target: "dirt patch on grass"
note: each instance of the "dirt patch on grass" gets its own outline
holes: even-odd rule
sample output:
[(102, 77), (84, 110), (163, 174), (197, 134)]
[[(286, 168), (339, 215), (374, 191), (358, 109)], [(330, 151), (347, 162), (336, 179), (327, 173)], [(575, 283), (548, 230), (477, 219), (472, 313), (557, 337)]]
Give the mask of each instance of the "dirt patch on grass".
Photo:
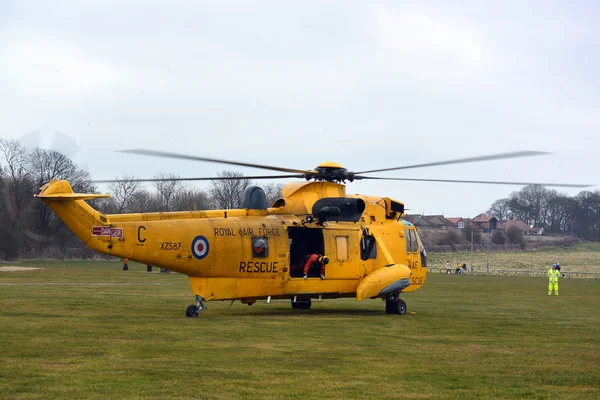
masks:
[(9, 266), (3, 266), (5, 267), (0, 267), (0, 272), (19, 272), (24, 271), (39, 270), (44, 268), (29, 267)]

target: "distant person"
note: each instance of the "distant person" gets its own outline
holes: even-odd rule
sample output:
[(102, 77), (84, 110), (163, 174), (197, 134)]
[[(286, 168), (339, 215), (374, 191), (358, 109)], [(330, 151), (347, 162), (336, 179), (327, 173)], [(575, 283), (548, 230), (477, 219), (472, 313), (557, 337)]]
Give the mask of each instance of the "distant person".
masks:
[(461, 272), (462, 274), (466, 274), (467, 272), (467, 267), (466, 263), (464, 263), (462, 264), (462, 268)]
[(451, 265), (449, 261), (447, 261), (446, 264), (446, 274), (451, 274)]
[(553, 291), (557, 297), (559, 295), (558, 280), (560, 273), (557, 269), (557, 264), (553, 264), (551, 269), (548, 272), (549, 281), (548, 296), (551, 296)]
[(457, 274), (459, 274), (461, 269), (461, 265), (460, 262), (458, 262), (455, 268), (455, 274), (459, 275)]
[(128, 258), (124, 258), (123, 263), (123, 268), (121, 268), (125, 271), (128, 270)]
[(556, 270), (557, 268), (557, 272), (558, 270), (562, 278), (563, 277), (565, 276), (565, 274), (562, 274), (561, 271), (560, 263), (556, 263), (557, 267)]
[(329, 257), (316, 253), (315, 253), (308, 256), (304, 265), (303, 270), (304, 275), (303, 278), (307, 280), (309, 269), (314, 265), (320, 266), (320, 277), (323, 281), (325, 278), (325, 267), (329, 262)]

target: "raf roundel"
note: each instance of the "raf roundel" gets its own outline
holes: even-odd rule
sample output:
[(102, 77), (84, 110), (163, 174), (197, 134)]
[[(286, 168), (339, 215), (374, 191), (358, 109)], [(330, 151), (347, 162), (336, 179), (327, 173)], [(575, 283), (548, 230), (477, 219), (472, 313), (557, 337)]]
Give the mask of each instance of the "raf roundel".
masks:
[(192, 253), (195, 258), (200, 259), (204, 259), (208, 255), (209, 251), (209, 243), (207, 239), (203, 236), (196, 236), (192, 242)]

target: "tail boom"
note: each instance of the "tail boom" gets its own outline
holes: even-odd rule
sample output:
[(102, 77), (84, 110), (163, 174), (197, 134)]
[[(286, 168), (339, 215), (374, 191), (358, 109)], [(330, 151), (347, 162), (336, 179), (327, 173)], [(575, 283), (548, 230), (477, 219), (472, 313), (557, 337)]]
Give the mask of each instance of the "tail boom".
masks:
[[(95, 226), (109, 226), (110, 224), (105, 215), (92, 208), (85, 200), (110, 197), (109, 195), (103, 194), (74, 193), (69, 183), (64, 180), (53, 180), (40, 188), (40, 193), (34, 196), (40, 199), (56, 213), (69, 229), (73, 231), (82, 242), (87, 245), (92, 237), (92, 228)], [(92, 249), (98, 251), (98, 249)]]

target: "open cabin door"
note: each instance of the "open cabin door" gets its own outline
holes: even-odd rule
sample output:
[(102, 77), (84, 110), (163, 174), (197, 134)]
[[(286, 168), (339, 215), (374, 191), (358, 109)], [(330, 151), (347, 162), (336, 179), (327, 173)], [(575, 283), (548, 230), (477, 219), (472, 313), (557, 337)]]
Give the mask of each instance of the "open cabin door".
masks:
[[(325, 268), (325, 279), (355, 279), (361, 276), (362, 269), (362, 261), (356, 251), (359, 247), (359, 235), (358, 230), (332, 229), (297, 227), (292, 227), (288, 229), (290, 248), (290, 278), (303, 278), (303, 268), (308, 255), (316, 253), (328, 256), (330, 261)], [(308, 273), (308, 277), (320, 277), (320, 267), (311, 267)]]
[[(314, 253), (325, 254), (325, 250), (323, 236), (323, 230), (320, 228), (290, 227), (288, 230), (290, 250), (290, 278), (303, 278), (303, 269), (307, 256)], [(320, 273), (319, 269), (313, 267), (308, 273), (308, 277), (319, 277)]]

